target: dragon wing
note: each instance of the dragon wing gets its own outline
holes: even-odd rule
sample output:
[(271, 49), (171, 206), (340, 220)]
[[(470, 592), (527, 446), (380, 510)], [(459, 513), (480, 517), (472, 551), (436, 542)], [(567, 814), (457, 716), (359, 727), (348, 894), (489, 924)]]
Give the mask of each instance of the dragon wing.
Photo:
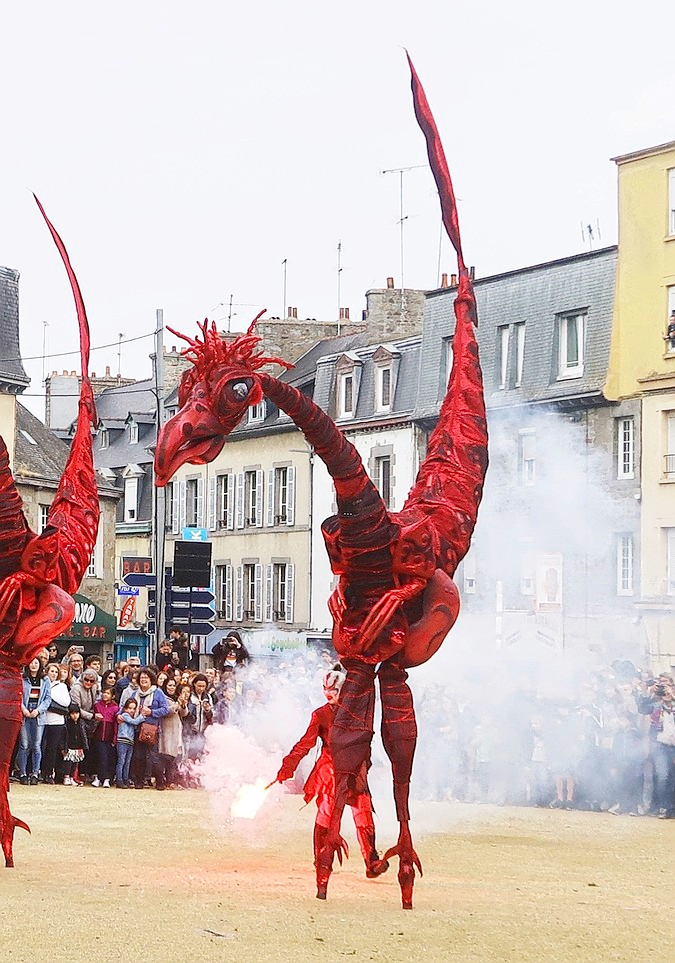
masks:
[(425, 514), (438, 533), (440, 541), (440, 566), (451, 576), (468, 550), (481, 498), (488, 461), (488, 439), (482, 377), (475, 333), (477, 314), (472, 282), (463, 257), (455, 196), (441, 140), (425, 94), (412, 62), (408, 56), (415, 114), (426, 139), (428, 157), (440, 197), (443, 224), (457, 254), (459, 273), (459, 286), (454, 306), (456, 323), (453, 345), (453, 363), (446, 394), (440, 410), (438, 422), (429, 440), (427, 453), (403, 508)]

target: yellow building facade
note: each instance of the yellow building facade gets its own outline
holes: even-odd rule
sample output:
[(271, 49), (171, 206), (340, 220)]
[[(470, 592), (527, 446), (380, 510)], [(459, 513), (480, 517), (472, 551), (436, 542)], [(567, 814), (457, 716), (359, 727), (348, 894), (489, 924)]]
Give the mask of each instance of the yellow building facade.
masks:
[[(619, 237), (616, 291), (609, 367), (605, 394), (610, 401), (639, 396), (641, 400), (641, 547), (640, 596), (636, 604), (645, 624), (654, 670), (669, 670), (675, 663), (675, 141), (615, 158), (618, 174), (618, 215)], [(670, 320), (672, 337), (668, 336)]]

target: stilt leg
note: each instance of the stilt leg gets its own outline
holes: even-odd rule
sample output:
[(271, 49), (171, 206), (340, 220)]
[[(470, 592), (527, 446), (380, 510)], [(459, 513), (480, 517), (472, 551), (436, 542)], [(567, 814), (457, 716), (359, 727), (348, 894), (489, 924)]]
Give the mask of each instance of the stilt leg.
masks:
[(383, 745), (392, 765), (394, 798), (400, 829), (397, 844), (385, 853), (384, 860), (396, 855), (400, 856), (398, 878), (401, 891), (403, 909), (412, 909), (412, 899), (416, 867), (423, 876), (421, 863), (414, 849), (409, 828), (409, 788), (417, 735), (417, 730), (412, 695), (407, 684), (407, 672), (394, 662), (384, 662), (378, 672), (382, 704), (382, 733)]

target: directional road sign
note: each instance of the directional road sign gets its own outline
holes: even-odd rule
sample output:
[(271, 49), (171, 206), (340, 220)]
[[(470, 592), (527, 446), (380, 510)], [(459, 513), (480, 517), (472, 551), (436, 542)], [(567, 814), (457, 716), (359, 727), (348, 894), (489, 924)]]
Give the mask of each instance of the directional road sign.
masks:
[(182, 539), (185, 541), (191, 541), (208, 542), (208, 532), (206, 528), (201, 528), (187, 527), (182, 529)]
[(153, 573), (129, 573), (124, 576), (123, 580), (126, 585), (136, 587), (141, 587), (156, 586), (156, 575)]
[[(179, 625), (182, 630), (191, 635), (195, 635), (206, 636), (211, 634), (215, 629), (215, 625), (210, 622), (192, 622), (189, 626), (187, 620), (178, 620), (174, 619), (173, 622)], [(155, 621), (148, 621), (148, 634), (155, 634)]]
[[(184, 602), (188, 604), (190, 600), (194, 605), (209, 605), (215, 601), (214, 593), (208, 589), (192, 589), (191, 594), (188, 588), (171, 587), (165, 590), (165, 600), (174, 604)], [(156, 603), (156, 589), (149, 589), (148, 596), (148, 601), (152, 604)]]

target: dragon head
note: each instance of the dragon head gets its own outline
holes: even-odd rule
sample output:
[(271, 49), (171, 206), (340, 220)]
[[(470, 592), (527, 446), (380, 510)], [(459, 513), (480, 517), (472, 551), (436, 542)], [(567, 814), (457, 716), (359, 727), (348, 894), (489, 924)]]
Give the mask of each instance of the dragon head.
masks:
[(261, 339), (252, 330), (264, 311), (254, 319), (246, 333), (227, 342), (218, 334), (215, 322), (198, 324), (204, 340), (193, 339), (167, 328), (189, 344), (182, 354), (194, 363), (183, 375), (179, 386), (178, 397), (180, 409), (162, 428), (159, 434), (155, 456), (156, 484), (165, 486), (180, 466), (186, 463), (203, 464), (210, 462), (219, 454), (226, 438), (237, 425), (248, 408), (262, 401), (263, 393), (258, 369), (267, 364), (277, 363), (289, 368), (289, 364), (277, 358), (266, 357), (254, 351)]

